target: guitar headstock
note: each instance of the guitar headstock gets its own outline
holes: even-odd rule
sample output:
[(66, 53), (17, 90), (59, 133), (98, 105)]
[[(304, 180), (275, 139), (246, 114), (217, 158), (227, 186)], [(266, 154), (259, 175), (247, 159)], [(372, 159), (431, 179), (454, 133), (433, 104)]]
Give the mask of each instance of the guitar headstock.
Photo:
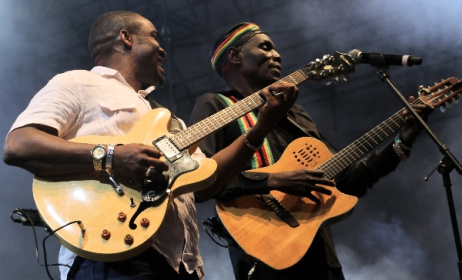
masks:
[(426, 88), (420, 86), (418, 91), (419, 95), (419, 99), (423, 102), (427, 104), (433, 105), (436, 109), (438, 106), (443, 113), (446, 107), (450, 106), (457, 103), (459, 98), (462, 91), (462, 81), (454, 77), (449, 78), (445, 79), (440, 82)]
[(347, 54), (336, 52), (333, 55), (327, 54), (322, 57), (322, 59), (317, 59), (314, 61), (307, 64), (302, 70), (309, 80), (321, 81), (332, 78), (338, 82), (338, 77), (343, 75), (345, 82), (347, 79), (347, 75), (354, 72), (355, 68), (355, 62), (352, 57)]

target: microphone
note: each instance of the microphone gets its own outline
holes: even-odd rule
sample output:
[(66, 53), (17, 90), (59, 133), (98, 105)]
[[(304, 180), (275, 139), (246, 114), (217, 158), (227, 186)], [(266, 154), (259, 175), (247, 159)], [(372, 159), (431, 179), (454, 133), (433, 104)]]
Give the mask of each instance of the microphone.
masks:
[(422, 65), (422, 58), (408, 55), (399, 55), (376, 53), (364, 53), (357, 49), (353, 49), (347, 54), (354, 59), (357, 64), (361, 63), (365, 64), (369, 64), (373, 66), (387, 66), (392, 65), (405, 66)]

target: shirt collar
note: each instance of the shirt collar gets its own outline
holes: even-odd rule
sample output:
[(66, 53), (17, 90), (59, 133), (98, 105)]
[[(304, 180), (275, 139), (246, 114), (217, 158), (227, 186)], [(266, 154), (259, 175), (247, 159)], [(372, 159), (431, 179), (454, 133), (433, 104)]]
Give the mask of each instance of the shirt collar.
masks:
[[(90, 72), (96, 73), (102, 77), (110, 79), (111, 78), (112, 78), (133, 89), (126, 81), (125, 79), (117, 70), (110, 68), (102, 66), (95, 66)], [(155, 86), (150, 86), (150, 87), (138, 91), (138, 92), (141, 96), (145, 97), (155, 89)]]

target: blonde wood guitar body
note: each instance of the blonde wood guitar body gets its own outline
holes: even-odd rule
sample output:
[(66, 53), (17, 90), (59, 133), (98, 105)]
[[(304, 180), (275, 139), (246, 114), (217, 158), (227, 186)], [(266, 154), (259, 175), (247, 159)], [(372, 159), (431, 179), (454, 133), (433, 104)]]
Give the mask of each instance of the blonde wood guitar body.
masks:
[[(97, 172), (90, 174), (74, 175), (68, 177), (64, 176), (57, 178), (43, 178), (35, 176), (33, 180), (33, 194), (36, 205), (43, 220), (52, 230), (56, 230), (55, 237), (68, 249), (85, 258), (100, 261), (117, 261), (126, 259), (139, 254), (151, 246), (162, 223), (170, 200), (179, 195), (201, 189), (213, 183), (217, 163), (211, 159), (200, 159), (198, 169), (182, 174), (169, 174), (177, 178), (169, 187), (171, 191), (166, 197), (155, 202), (143, 202), (140, 191), (143, 187), (144, 182), (135, 182), (125, 179), (119, 182), (124, 190), (122, 195), (118, 194), (110, 183), (107, 177)], [(151, 146), (153, 140), (168, 134), (168, 129), (171, 119), (171, 113), (165, 109), (154, 109), (143, 117), (129, 133), (121, 137), (98, 136), (88, 136), (75, 138), (70, 141), (93, 144), (108, 143), (120, 144), (141, 143)], [(170, 170), (177, 170), (172, 162)]]
[[(351, 212), (358, 201), (357, 197), (344, 194), (334, 187), (325, 186), (332, 191), (332, 195), (314, 194), (322, 201), (318, 204), (304, 197), (293, 196), (277, 191), (270, 192), (289, 213), (299, 222), (299, 226), (292, 227), (282, 220), (265, 204), (261, 202), (258, 195), (249, 195), (240, 197), (228, 202), (217, 201), (216, 208), (220, 219), (234, 239), (245, 252), (275, 269), (285, 269), (298, 262), (309, 248), (319, 228), (325, 223), (334, 222), (346, 217)], [(286, 149), (278, 162), (270, 166), (248, 171), (272, 173), (302, 169), (315, 169), (321, 164), (332, 156), (325, 145), (317, 139), (306, 137), (293, 141)]]

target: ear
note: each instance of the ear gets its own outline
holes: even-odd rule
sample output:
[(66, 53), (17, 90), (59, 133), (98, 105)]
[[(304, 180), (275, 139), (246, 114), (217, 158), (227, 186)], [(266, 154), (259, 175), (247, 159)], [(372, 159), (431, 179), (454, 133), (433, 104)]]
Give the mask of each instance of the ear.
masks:
[(126, 49), (130, 50), (132, 47), (132, 41), (133, 39), (130, 33), (125, 29), (121, 29), (119, 33), (120, 38), (125, 48)]
[(239, 49), (238, 49), (234, 47), (230, 47), (227, 51), (228, 61), (231, 63), (235, 64), (239, 64), (241, 61), (240, 53)]

